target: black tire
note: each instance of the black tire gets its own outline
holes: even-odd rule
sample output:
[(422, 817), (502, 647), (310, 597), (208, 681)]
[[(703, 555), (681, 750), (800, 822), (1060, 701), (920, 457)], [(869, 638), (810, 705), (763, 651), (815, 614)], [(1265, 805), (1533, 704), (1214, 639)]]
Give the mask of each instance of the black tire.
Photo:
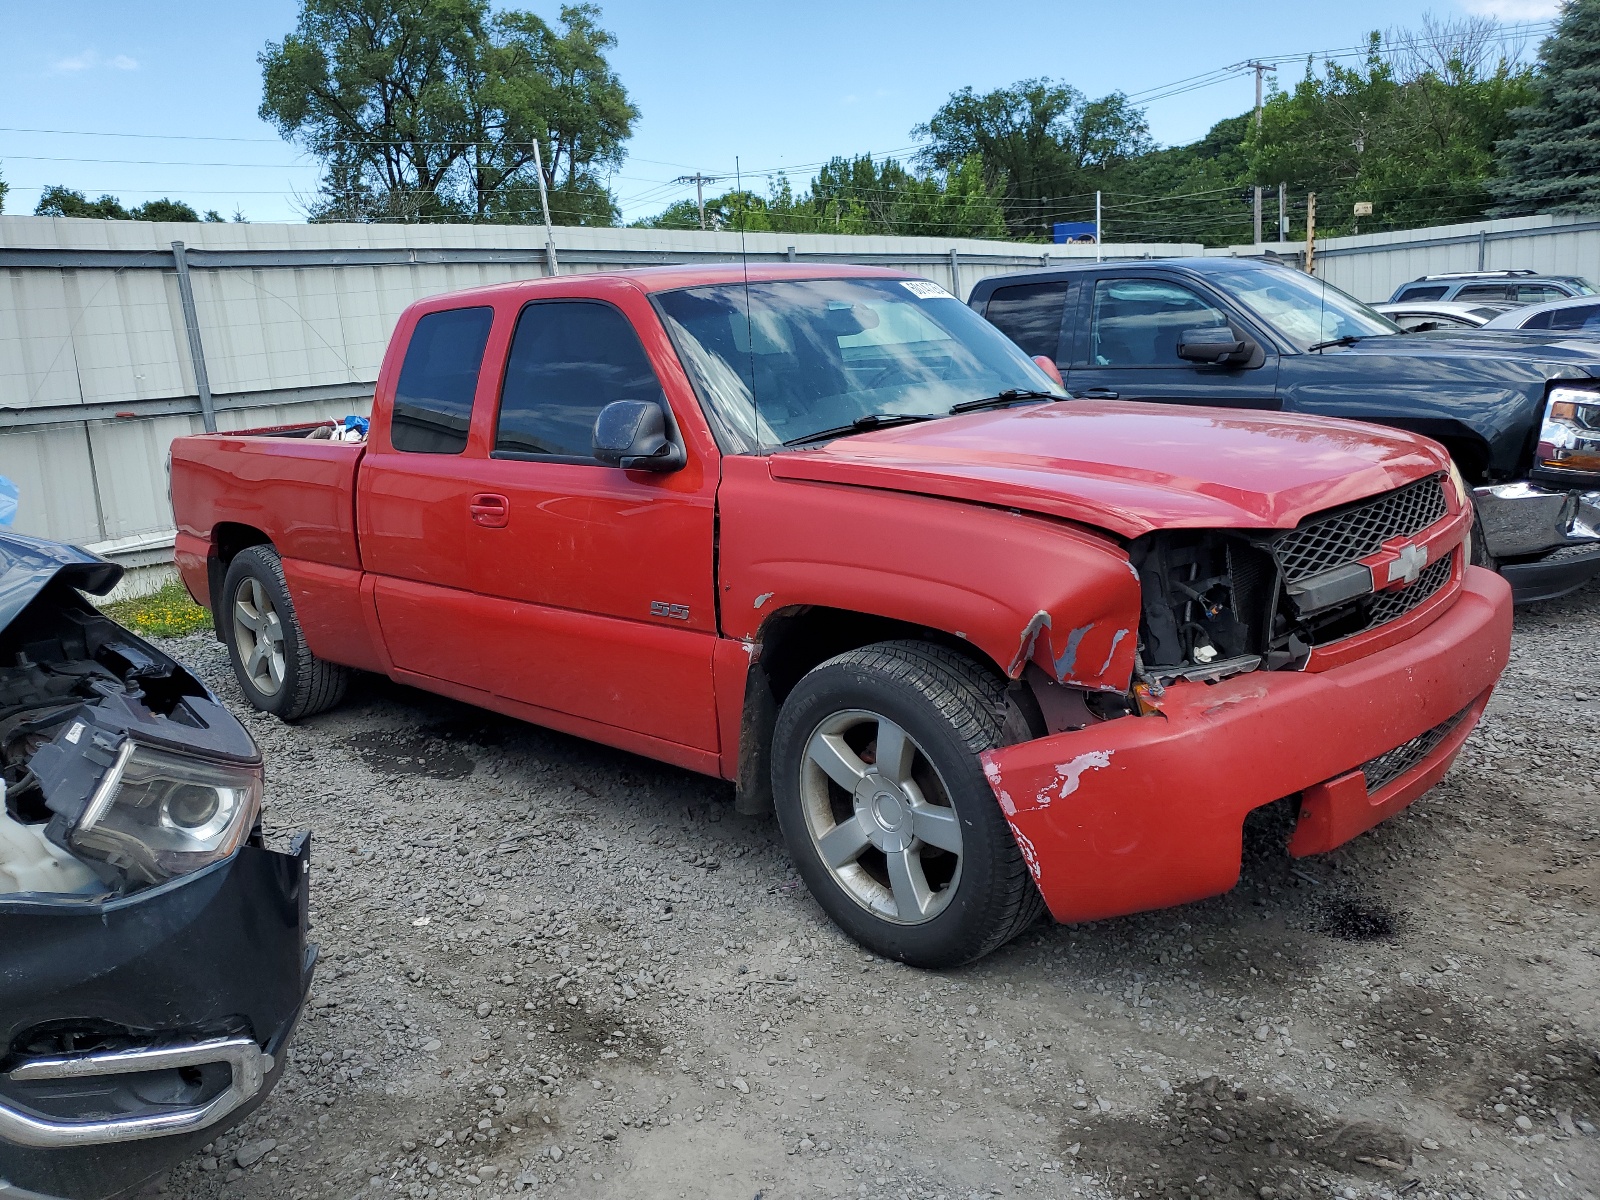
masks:
[(1481, 515), (1475, 511), (1473, 523), (1470, 532), (1470, 548), (1469, 565), (1478, 566), (1499, 572), (1499, 564), (1488, 552), (1484, 535)]
[[(346, 692), (350, 669), (316, 658), (308, 648), (297, 619), (278, 554), (270, 545), (257, 545), (239, 552), (228, 566), (220, 595), (214, 598), (215, 620), (229, 651), (230, 662), (243, 693), (252, 706), (289, 722), (324, 711), (338, 703)], [(242, 639), (257, 636), (243, 625), (237, 605), (244, 591), (265, 603), (255, 617), (269, 623), (276, 618), (276, 631), (281, 634), (281, 651), (270, 664), (254, 655), (254, 646), (241, 646)]]
[[(874, 953), (924, 968), (949, 968), (976, 960), (1017, 936), (1041, 914), (1044, 904), (982, 770), (979, 754), (1000, 744), (1005, 711), (1005, 682), (996, 672), (947, 647), (915, 641), (882, 642), (836, 656), (807, 673), (785, 699), (776, 722), (773, 745), (773, 785), (776, 813), (793, 860), (815, 899), (840, 927)], [(834, 727), (840, 740), (854, 736), (852, 728), (838, 724), (864, 715), (896, 725), (909, 737), (920, 776), (919, 797), (935, 783), (960, 826), (959, 864), (929, 906), (934, 915), (907, 923), (875, 910), (860, 893), (879, 851), (875, 844), (844, 869), (861, 864), (854, 883), (824, 862), (816, 829), (822, 787), (826, 789), (835, 814), (846, 812), (851, 792), (816, 773), (822, 769), (808, 760), (808, 747)], [(859, 755), (862, 762), (877, 763), (877, 733)], [(839, 827), (858, 820), (867, 830), (874, 827), (861, 817), (835, 816)], [(914, 843), (938, 865), (939, 850), (929, 850), (919, 838)], [(855, 804), (854, 813), (875, 811), (869, 802)]]

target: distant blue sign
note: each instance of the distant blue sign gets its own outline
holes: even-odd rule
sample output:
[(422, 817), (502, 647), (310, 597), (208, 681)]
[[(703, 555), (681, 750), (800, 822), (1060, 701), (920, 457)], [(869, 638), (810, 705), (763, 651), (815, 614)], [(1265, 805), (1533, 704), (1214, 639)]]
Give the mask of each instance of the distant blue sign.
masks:
[(1054, 244), (1079, 243), (1094, 243), (1098, 241), (1098, 231), (1095, 221), (1087, 222), (1058, 222), (1053, 225), (1053, 240)]

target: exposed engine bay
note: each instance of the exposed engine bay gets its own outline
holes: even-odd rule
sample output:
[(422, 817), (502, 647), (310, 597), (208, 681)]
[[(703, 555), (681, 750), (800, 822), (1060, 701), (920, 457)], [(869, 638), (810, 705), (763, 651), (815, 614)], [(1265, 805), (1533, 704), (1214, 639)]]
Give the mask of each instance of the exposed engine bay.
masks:
[(66, 582), (55, 579), (30, 600), (0, 634), (0, 869), (0, 895), (25, 892), (98, 896), (127, 894), (231, 854), (255, 824), (261, 793), (260, 757), (248, 734), (197, 679), (174, 661), (97, 612)]
[(1429, 565), (1406, 587), (1379, 591), (1370, 569), (1361, 562), (1393, 538), (1413, 536), (1447, 515), (1443, 476), (1432, 476), (1370, 499), (1313, 515), (1289, 531), (1176, 530), (1153, 533), (1131, 543), (1129, 557), (1141, 580), (1140, 669), (1145, 679), (1160, 685), (1178, 680), (1211, 681), (1253, 670), (1301, 669), (1314, 648), (1349, 637), (1405, 614), (1445, 586), (1451, 577), (1454, 554)]

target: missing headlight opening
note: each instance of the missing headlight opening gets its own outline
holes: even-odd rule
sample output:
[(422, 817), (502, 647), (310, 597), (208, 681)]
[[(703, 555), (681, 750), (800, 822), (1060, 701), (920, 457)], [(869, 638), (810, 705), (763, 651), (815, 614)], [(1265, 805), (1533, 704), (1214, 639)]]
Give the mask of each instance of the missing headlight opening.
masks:
[(1278, 670), (1303, 668), (1313, 649), (1368, 631), (1406, 614), (1444, 590), (1452, 579), (1460, 547), (1428, 564), (1424, 553), (1407, 544), (1403, 550), (1417, 555), (1416, 569), (1405, 586), (1385, 588), (1363, 561), (1396, 538), (1411, 538), (1447, 517), (1446, 476), (1437, 474), (1351, 505), (1316, 513), (1288, 531), (1163, 531), (1135, 540), (1129, 556), (1141, 579), (1142, 601), (1139, 653), (1144, 676), (1160, 684), (1176, 680), (1213, 681), (1255, 669)]
[(254, 744), (203, 686), (178, 665), (104, 617), (63, 586), (43, 590), (0, 635), (0, 893), (123, 895), (231, 856), (255, 825), (260, 803), (263, 770)]

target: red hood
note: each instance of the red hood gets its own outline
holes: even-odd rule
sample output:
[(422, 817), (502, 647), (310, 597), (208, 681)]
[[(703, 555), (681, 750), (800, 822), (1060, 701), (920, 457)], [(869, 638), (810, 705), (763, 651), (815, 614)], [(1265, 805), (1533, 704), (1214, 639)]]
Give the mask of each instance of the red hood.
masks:
[(1148, 403), (1076, 401), (956, 417), (834, 440), (820, 449), (773, 455), (770, 461), (773, 477), (874, 487), (998, 505), (1071, 519), (1131, 538), (1158, 528), (1289, 528), (1314, 512), (1373, 495), (1449, 467), (1448, 455), (1433, 442), (1401, 432), (1334, 419)]

